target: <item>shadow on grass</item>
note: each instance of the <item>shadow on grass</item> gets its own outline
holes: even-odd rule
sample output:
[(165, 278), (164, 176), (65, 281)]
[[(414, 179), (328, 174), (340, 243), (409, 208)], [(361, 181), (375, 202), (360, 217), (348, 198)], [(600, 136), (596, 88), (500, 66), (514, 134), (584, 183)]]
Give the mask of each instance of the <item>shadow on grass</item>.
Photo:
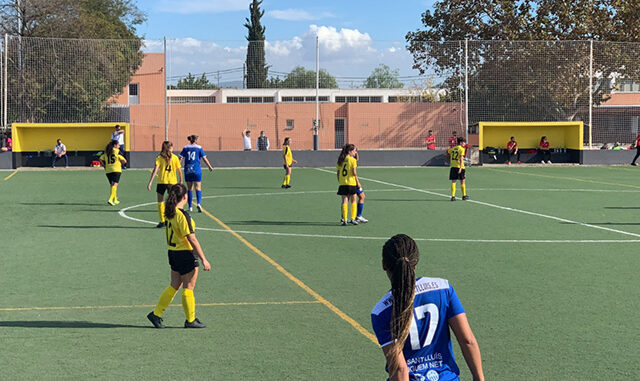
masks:
[(107, 203), (77, 203), (69, 202), (71, 203), (59, 202), (24, 202), (19, 204), (24, 205), (30, 205), (51, 206), (100, 206), (105, 204)]
[[(586, 224), (598, 226), (607, 226), (605, 225), (614, 226), (636, 226), (640, 225), (640, 223), (636, 222), (585, 222)], [(575, 225), (580, 223), (562, 222), (560, 223), (562, 224)]]
[(127, 230), (132, 229), (151, 229), (156, 227), (150, 226), (118, 226), (96, 225), (98, 226), (80, 225), (75, 226), (67, 225), (39, 225), (36, 227), (48, 228), (71, 229), (123, 229)]
[(268, 221), (251, 220), (247, 221), (225, 221), (226, 224), (231, 225), (252, 225), (275, 226), (334, 226), (338, 225), (334, 222), (315, 222), (293, 221)]
[(440, 199), (381, 199), (377, 198), (367, 197), (366, 201), (364, 202), (450, 202), (450, 200), (444, 198)]
[(34, 328), (155, 328), (151, 326), (141, 326), (121, 324), (101, 323), (82, 321), (0, 321), (0, 327), (11, 327)]
[(640, 206), (636, 207), (603, 207), (606, 209), (623, 210), (636, 210), (640, 209)]

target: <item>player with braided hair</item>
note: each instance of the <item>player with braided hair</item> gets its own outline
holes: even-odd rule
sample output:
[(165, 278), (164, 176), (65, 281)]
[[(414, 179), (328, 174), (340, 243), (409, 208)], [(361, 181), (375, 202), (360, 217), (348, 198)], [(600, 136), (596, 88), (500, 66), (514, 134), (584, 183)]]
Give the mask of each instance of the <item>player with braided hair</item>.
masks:
[(202, 262), (205, 271), (209, 271), (211, 267), (205, 256), (201, 247), (195, 235), (195, 224), (188, 213), (183, 209), (187, 201), (187, 189), (182, 183), (170, 186), (164, 209), (166, 220), (166, 236), (168, 247), (168, 256), (171, 269), (171, 282), (161, 295), (154, 310), (146, 316), (156, 328), (164, 328), (162, 315), (173, 299), (179, 288), (183, 287), (182, 304), (186, 318), (184, 328), (206, 328), (205, 324), (201, 323), (199, 319), (195, 317), (195, 300), (193, 292), (198, 275), (198, 257)]
[(405, 234), (399, 234), (392, 237), (384, 244), (382, 254), (382, 266), (391, 283), (391, 289), (374, 307), (371, 314), (373, 328), (385, 356), (390, 380), (437, 380), (441, 381), (458, 380), (460, 372), (455, 360), (450, 337), (449, 328), (453, 330), (474, 380), (484, 380), (479, 347), (467, 320), (466, 314), (452, 286), (445, 279), (420, 277), (416, 279), (415, 270), (419, 260), (419, 252), (415, 241)]

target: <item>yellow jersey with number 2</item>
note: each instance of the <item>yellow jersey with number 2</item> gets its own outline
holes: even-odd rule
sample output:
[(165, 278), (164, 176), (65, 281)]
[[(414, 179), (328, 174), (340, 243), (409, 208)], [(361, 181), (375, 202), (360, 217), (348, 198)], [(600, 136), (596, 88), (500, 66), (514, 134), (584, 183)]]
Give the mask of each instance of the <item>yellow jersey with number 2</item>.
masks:
[(357, 186), (356, 178), (353, 174), (353, 169), (357, 167), (357, 161), (352, 156), (347, 156), (341, 165), (337, 165), (336, 168), (338, 172), (339, 180), (339, 185), (350, 186)]
[(448, 154), (450, 155), (450, 167), (465, 169), (464, 160), (463, 160), (465, 153), (465, 148), (459, 145), (448, 150)]
[(179, 170), (181, 167), (179, 158), (174, 154), (172, 154), (169, 163), (160, 155), (156, 157), (155, 165), (159, 168), (158, 173), (158, 184), (177, 184), (176, 170)]
[(195, 231), (195, 223), (188, 213), (181, 209), (176, 209), (174, 217), (166, 221), (166, 234), (168, 249), (174, 251), (193, 250), (192, 246), (186, 237), (187, 236)]

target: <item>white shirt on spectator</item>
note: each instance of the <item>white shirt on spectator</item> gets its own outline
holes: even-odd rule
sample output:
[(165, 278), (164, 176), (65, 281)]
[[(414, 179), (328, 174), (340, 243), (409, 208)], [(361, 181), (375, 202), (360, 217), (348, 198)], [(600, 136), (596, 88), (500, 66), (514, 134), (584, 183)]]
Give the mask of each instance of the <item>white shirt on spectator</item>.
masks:
[(249, 136), (243, 135), (243, 141), (244, 149), (247, 150), (251, 150), (251, 141)]
[[(111, 140), (117, 140), (120, 146), (124, 149), (124, 132), (122, 133), (118, 133), (118, 131), (114, 131), (116, 132), (112, 133)], [(122, 131), (121, 129), (120, 131)]]
[(56, 144), (54, 147), (54, 150), (55, 154), (59, 155), (66, 151), (66, 146), (62, 143), (59, 145)]

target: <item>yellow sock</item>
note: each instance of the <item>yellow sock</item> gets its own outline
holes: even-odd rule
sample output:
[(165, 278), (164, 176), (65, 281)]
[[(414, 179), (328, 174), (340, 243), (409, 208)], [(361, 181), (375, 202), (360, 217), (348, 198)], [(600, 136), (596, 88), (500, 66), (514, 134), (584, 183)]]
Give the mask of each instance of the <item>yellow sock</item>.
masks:
[(160, 297), (156, 306), (153, 312), (156, 316), (161, 317), (165, 310), (169, 306), (178, 290), (177, 290), (170, 286), (168, 286), (163, 292)]
[(110, 196), (109, 200), (111, 201), (115, 201), (117, 198), (117, 187), (115, 186), (111, 186), (110, 189)]
[(343, 203), (341, 206), (342, 216), (343, 221), (347, 221), (348, 209), (348, 205)]
[(463, 197), (464, 196), (466, 196), (466, 186), (465, 184), (461, 184), (461, 189)]
[(456, 187), (456, 183), (454, 182), (452, 182), (451, 189), (451, 196), (454, 197), (455, 197)]
[(351, 219), (354, 220), (356, 219), (357, 213), (357, 202), (355, 202), (351, 204)]
[(184, 311), (187, 322), (193, 322), (195, 319), (195, 300), (193, 290), (189, 289), (183, 289), (182, 298), (182, 304)]
[(289, 185), (290, 183), (290, 175), (286, 175), (285, 178), (285, 185)]
[(165, 213), (165, 207), (164, 202), (159, 202), (157, 203), (158, 207), (159, 219), (160, 222), (164, 222), (165, 220), (164, 211)]

